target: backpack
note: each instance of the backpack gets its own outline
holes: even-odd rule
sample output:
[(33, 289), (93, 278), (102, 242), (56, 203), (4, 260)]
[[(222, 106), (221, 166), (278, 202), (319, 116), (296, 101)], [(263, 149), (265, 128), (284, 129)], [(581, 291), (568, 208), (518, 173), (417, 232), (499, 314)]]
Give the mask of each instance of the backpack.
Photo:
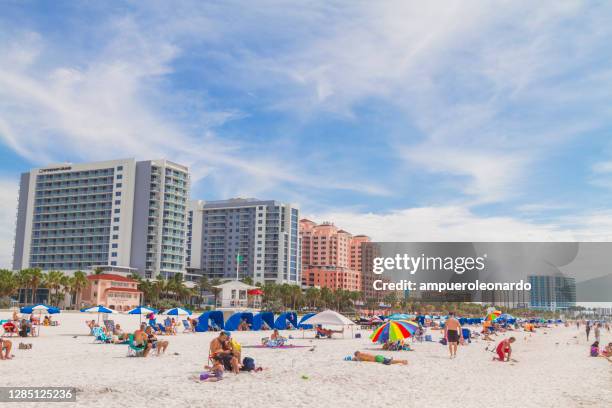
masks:
[(243, 362), (243, 367), (240, 369), (243, 371), (251, 371), (255, 370), (255, 361), (253, 358), (249, 357), (244, 357)]

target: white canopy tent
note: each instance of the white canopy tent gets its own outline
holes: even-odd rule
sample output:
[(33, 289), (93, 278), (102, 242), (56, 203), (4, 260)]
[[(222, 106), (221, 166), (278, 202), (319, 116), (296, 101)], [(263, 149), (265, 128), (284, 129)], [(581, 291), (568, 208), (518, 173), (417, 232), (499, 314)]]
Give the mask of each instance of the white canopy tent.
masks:
[(331, 310), (325, 310), (301, 322), (302, 324), (306, 324), (314, 326), (321, 325), (340, 326), (344, 327), (347, 326), (351, 327), (351, 331), (356, 325), (356, 323), (339, 313)]

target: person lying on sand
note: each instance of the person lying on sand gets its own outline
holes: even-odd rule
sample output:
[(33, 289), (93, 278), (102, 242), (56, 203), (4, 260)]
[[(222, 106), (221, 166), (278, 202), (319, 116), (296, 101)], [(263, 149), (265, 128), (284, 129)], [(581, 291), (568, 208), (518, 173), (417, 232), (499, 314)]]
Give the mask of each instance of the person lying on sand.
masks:
[(502, 362), (506, 361), (510, 361), (511, 354), (512, 350), (511, 345), (516, 340), (515, 337), (510, 337), (509, 339), (505, 339), (500, 342), (497, 347), (496, 350), (498, 357), (493, 357), (493, 361), (497, 359)]
[(226, 370), (231, 371), (238, 375), (239, 369), (239, 361), (233, 354), (231, 347), (226, 346), (229, 341), (229, 336), (227, 332), (221, 331), (218, 337), (213, 339), (210, 344), (210, 355), (213, 361), (218, 361), (223, 365)]
[[(0, 339), (0, 360), (5, 360), (12, 359), (13, 356), (11, 355), (12, 343), (10, 340)], [(4, 355), (3, 353), (4, 350)]]
[(326, 337), (331, 339), (333, 334), (336, 333), (343, 333), (344, 329), (340, 330), (337, 330), (325, 329), (320, 325), (319, 324), (316, 328), (316, 338), (319, 338)]
[(151, 344), (151, 348), (157, 350), (157, 355), (160, 355), (160, 353), (165, 353), (166, 350), (170, 342), (163, 340), (158, 340), (158, 339), (150, 326), (145, 329), (145, 333), (147, 337), (147, 344)]
[(401, 364), (405, 365), (409, 364), (407, 360), (397, 360), (380, 355), (374, 355), (358, 351), (355, 351), (353, 358), (353, 361), (359, 361), (368, 362), (381, 363), (385, 365), (397, 364)]

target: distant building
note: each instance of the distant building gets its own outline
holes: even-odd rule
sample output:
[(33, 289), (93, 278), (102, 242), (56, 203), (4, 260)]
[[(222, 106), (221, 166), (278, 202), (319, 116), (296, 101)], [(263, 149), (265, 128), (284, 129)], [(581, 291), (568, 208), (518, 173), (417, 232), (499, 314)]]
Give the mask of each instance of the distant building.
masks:
[(532, 309), (553, 311), (567, 309), (575, 307), (576, 303), (576, 285), (575, 278), (560, 276), (530, 275), (528, 279), (531, 285), (529, 307)]
[(35, 169), (21, 175), (13, 263), (14, 270), (35, 267), (44, 270), (60, 270), (69, 272), (103, 266), (133, 268), (144, 277), (171, 276), (185, 270), (185, 247), (187, 224), (187, 199), (189, 195), (189, 173), (186, 167), (166, 160), (136, 161), (132, 159), (75, 164), (61, 164)]
[(271, 200), (246, 199), (239, 198), (219, 201), (193, 202), (190, 208), (190, 221), (188, 225), (188, 258), (187, 269), (194, 275), (206, 276), (210, 279), (240, 279), (250, 276), (256, 284), (269, 282), (299, 284), (301, 280), (301, 266), (298, 230), (299, 209), (293, 205)]
[(221, 290), (220, 291), (217, 296), (217, 300), (216, 307), (221, 308), (230, 308), (234, 309), (249, 308), (257, 308), (261, 307), (261, 289), (255, 286), (249, 285), (239, 281), (229, 281), (215, 287)]
[(83, 290), (79, 299), (77, 299), (77, 304), (85, 306), (94, 305), (101, 305), (114, 310), (121, 311), (126, 311), (141, 305), (142, 292), (137, 289), (138, 282), (132, 279), (123, 276), (111, 274), (103, 274), (95, 275), (88, 275), (88, 286)]
[(362, 287), (361, 269), (362, 261), (361, 243), (370, 241), (368, 237), (362, 235), (354, 237), (348, 232), (341, 229), (330, 223), (318, 224), (303, 218), (300, 222), (300, 235), (302, 243), (302, 285), (312, 287), (326, 287), (332, 289), (341, 289), (353, 291), (360, 291)]

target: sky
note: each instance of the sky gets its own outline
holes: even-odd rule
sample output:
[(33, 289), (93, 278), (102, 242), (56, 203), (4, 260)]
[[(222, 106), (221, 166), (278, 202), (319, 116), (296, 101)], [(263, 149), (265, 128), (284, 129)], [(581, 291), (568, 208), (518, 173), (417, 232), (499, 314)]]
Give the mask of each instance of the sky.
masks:
[(330, 221), (355, 234), (364, 233), (379, 241), (588, 241), (612, 239), (612, 46), (612, 3), (572, 1), (450, 1), (426, 3), (417, 1), (279, 1), (63, 1), (45, 2), (0, 0), (0, 267), (11, 266), (19, 174), (31, 168), (61, 162), (80, 162), (132, 157), (139, 159), (165, 158), (191, 167), (193, 198), (206, 200), (251, 197), (297, 203), (304, 216), (319, 222)]

